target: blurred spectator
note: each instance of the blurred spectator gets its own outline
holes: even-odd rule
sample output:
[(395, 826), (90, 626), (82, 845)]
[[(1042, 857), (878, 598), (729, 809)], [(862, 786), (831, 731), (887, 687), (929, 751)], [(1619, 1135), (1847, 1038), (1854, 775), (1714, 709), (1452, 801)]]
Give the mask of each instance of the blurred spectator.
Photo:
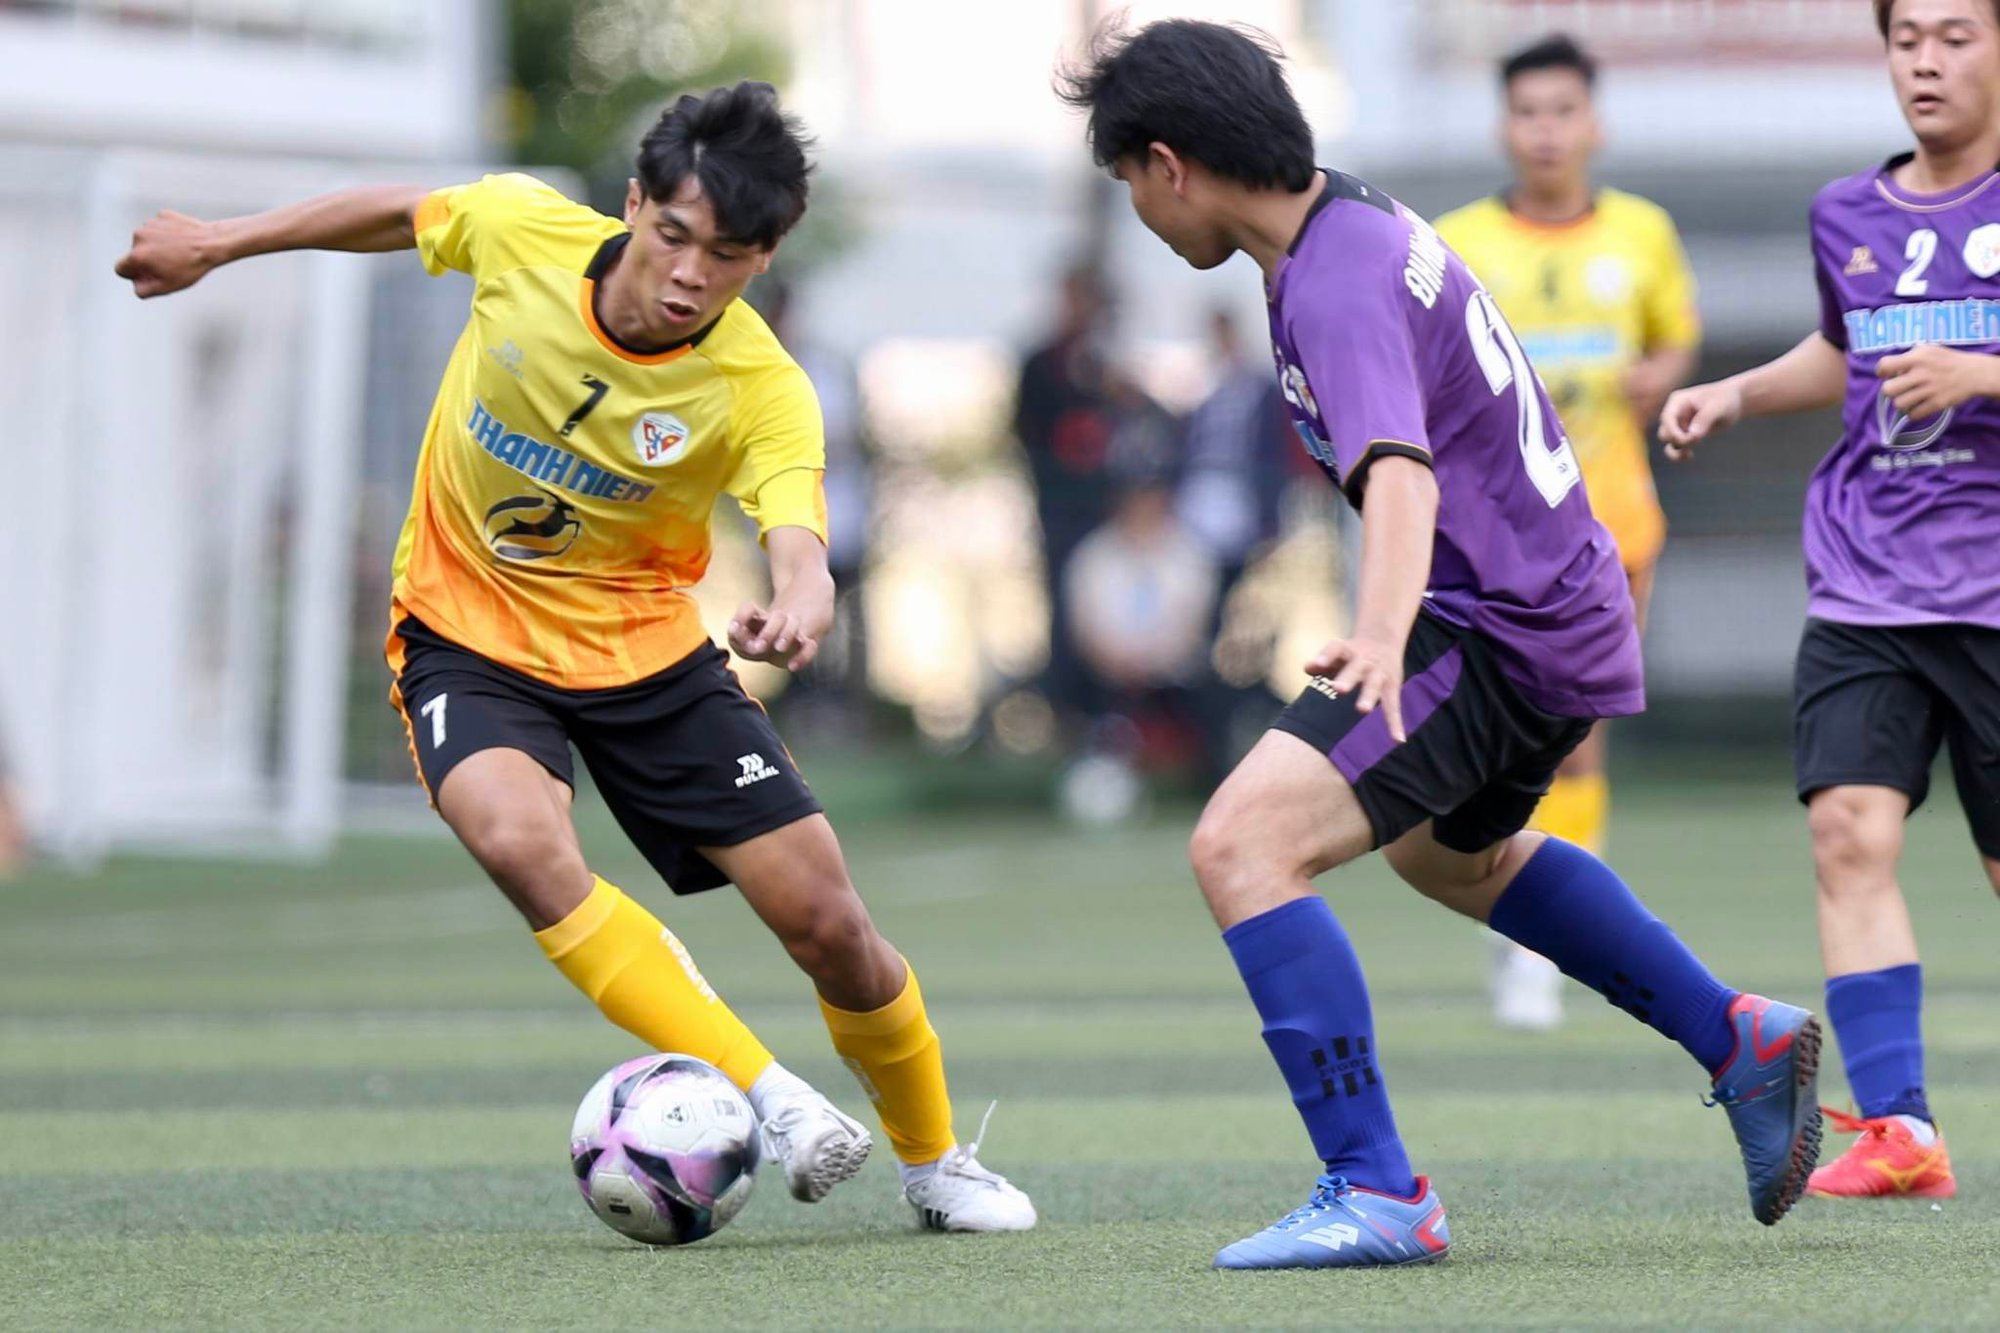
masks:
[(1235, 322), (1226, 310), (1216, 309), (1209, 319), (1210, 353), (1216, 369), (1216, 385), (1186, 422), (1182, 480), (1176, 500), (1177, 513), (1186, 529), (1205, 546), (1222, 576), (1216, 606), (1218, 624), (1224, 602), (1260, 549), (1277, 536), (1291, 436), (1277, 383), (1267, 362), (1248, 357)]
[(1209, 353), (1216, 375), (1214, 388), (1187, 419), (1184, 432), (1182, 475), (1175, 509), (1186, 531), (1205, 548), (1217, 568), (1218, 584), (1207, 634), (1208, 652), (1196, 703), (1207, 779), (1217, 783), (1241, 757), (1245, 737), (1254, 737), (1270, 722), (1273, 698), (1261, 683), (1263, 671), (1247, 684), (1239, 668), (1234, 684), (1220, 670), (1230, 597), (1252, 565), (1279, 535), (1283, 495), (1304, 457), (1286, 415), (1280, 390), (1267, 362), (1250, 354), (1229, 311), (1217, 307), (1208, 318)]
[(796, 319), (795, 293), (788, 281), (766, 278), (759, 284), (760, 310), (776, 336), (811, 380), (819, 400), (825, 437), (826, 463), (824, 486), (827, 507), (829, 567), (837, 586), (837, 615), (833, 633), (813, 669), (793, 681), (806, 697), (836, 697), (844, 707), (859, 707), (867, 695), (863, 575), (868, 553), (874, 478), (854, 366), (844, 357), (805, 336)]
[(1100, 272), (1086, 265), (1075, 265), (1062, 276), (1056, 325), (1049, 339), (1028, 354), (1021, 368), (1013, 428), (1028, 460), (1042, 530), (1046, 587), (1050, 609), (1050, 653), (1042, 687), (1059, 713), (1084, 708), (1088, 681), (1073, 638), (1066, 598), (1066, 571), (1079, 543), (1101, 523), (1109, 508), (1111, 485), (1109, 464), (1118, 417), (1102, 343), (1109, 306)]
[(1206, 675), (1219, 572), (1207, 550), (1175, 519), (1173, 488), (1163, 472), (1150, 469), (1127, 475), (1108, 520), (1079, 543), (1063, 575), (1068, 629), (1087, 674), (1085, 706), (1093, 718), (1089, 744), (1064, 781), (1063, 801), (1073, 814), (1092, 821), (1111, 821), (1129, 814), (1139, 799), (1138, 769), (1179, 764), (1190, 758), (1199, 734), (1200, 688)]

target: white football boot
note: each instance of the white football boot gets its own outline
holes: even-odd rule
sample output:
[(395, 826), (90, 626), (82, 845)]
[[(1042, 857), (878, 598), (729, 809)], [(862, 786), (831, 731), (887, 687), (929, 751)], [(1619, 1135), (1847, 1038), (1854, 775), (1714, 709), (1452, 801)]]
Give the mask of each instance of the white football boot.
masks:
[(761, 1125), (765, 1156), (783, 1165), (788, 1191), (803, 1202), (818, 1202), (837, 1185), (859, 1174), (872, 1148), (872, 1137), (859, 1122), (841, 1112), (829, 1100), (801, 1080), (789, 1079), (797, 1088), (788, 1086), (765, 1102)]
[(1564, 976), (1553, 962), (1504, 938), (1496, 937), (1492, 993), (1494, 1021), (1502, 1028), (1527, 1032), (1547, 1032), (1561, 1025), (1564, 1015), (1563, 992)]
[(903, 1192), (923, 1228), (945, 1232), (1004, 1232), (1032, 1230), (1038, 1220), (1034, 1206), (1026, 1194), (997, 1173), (982, 1166), (975, 1157), (994, 1109), (990, 1105), (978, 1135), (971, 1144), (954, 1147), (934, 1164), (906, 1180)]

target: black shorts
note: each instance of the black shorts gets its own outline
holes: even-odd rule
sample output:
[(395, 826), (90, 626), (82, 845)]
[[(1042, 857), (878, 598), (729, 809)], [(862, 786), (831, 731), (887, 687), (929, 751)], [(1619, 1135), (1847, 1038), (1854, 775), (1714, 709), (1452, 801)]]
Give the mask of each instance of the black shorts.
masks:
[(1941, 745), (1949, 748), (1956, 785), (1978, 849), (1986, 857), (2000, 860), (2000, 630), (1967, 624), (1860, 626), (1814, 619), (1806, 623), (1796, 661), (1794, 735), (1798, 792), (1802, 802), (1825, 788), (1852, 785), (1886, 786), (1908, 795), (1913, 812), (1928, 795), (1931, 771)]
[(1400, 745), (1391, 739), (1383, 710), (1357, 714), (1352, 695), (1333, 695), (1328, 678), (1316, 677), (1273, 725), (1324, 752), (1355, 791), (1380, 848), (1430, 819), (1440, 844), (1467, 854), (1483, 851), (1524, 829), (1563, 761), (1587, 737), (1594, 721), (1548, 714), (1527, 701), (1500, 669), (1490, 646), (1478, 634), (1454, 628), (1427, 614), (1418, 615), (1407, 644), (1401, 702), (1408, 740)]
[(696, 848), (735, 845), (822, 810), (761, 707), (744, 692), (722, 651), (710, 642), (666, 670), (628, 685), (596, 690), (568, 690), (539, 681), (450, 642), (412, 617), (397, 625), (403, 660), (391, 700), (403, 714), (420, 779), (433, 798), (453, 766), (483, 749), (510, 748), (527, 753), (563, 782), (574, 787), (573, 744), (622, 829), (677, 895), (726, 885), (727, 877)]

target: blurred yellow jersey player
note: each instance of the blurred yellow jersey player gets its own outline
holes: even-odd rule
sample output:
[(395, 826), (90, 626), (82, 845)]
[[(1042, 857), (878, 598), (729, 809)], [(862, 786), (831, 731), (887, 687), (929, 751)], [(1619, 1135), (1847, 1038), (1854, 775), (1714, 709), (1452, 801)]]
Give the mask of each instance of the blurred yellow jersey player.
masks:
[[(1554, 400), (1581, 467), (1591, 507), (1618, 544), (1642, 626), (1667, 525), (1655, 491), (1644, 427), (1693, 368), (1700, 337), (1693, 279), (1676, 230), (1666, 211), (1642, 198), (1593, 184), (1590, 167), (1603, 138), (1594, 103), (1596, 64), (1569, 38), (1554, 36), (1526, 47), (1502, 62), (1503, 141), (1514, 176), (1508, 190), (1440, 217), (1436, 228), (1494, 296)], [(1609, 810), (1601, 726), (1568, 760), (1536, 813), (1535, 827), (1597, 853), (1603, 849)], [(1494, 985), (1495, 1016), (1506, 1027), (1553, 1027), (1561, 1018), (1561, 977), (1544, 960), (1511, 947), (1501, 949)]]
[(1564, 223), (1543, 223), (1517, 213), (1506, 198), (1488, 197), (1439, 218), (1436, 228), (1494, 295), (1552, 396), (1580, 463), (1593, 511), (1612, 533), (1635, 583), (1648, 577), (1664, 542), (1667, 525), (1655, 491), (1643, 423), (1663, 398), (1642, 369), (1637, 387), (1633, 372), (1651, 356), (1668, 351), (1677, 363), (1699, 344), (1692, 274), (1672, 221), (1660, 206), (1617, 189), (1598, 188), (1581, 216)]
[(143, 298), (180, 291), (223, 263), (279, 250), (415, 250), (432, 274), (458, 269), (474, 280), (470, 312), (437, 392), (395, 561), (388, 657), (418, 773), (440, 815), (527, 922), (548, 960), (609, 1018), (651, 1047), (711, 1062), (749, 1095), (767, 1153), (797, 1199), (814, 1202), (861, 1170), (873, 1142), (866, 1128), (781, 1064), (708, 983), (681, 942), (648, 909), (591, 870), (569, 814), (578, 756), (622, 829), (676, 894), (734, 884), (814, 983), (833, 1046), (876, 1107), (918, 1225), (940, 1231), (1015, 1231), (1036, 1224), (1031, 1200), (957, 1142), (941, 1053), (914, 971), (876, 929), (850, 878), (831, 826), (772, 725), (704, 631), (689, 593), (709, 564), (711, 509), (726, 492), (758, 523), (771, 570), (772, 597), (737, 609), (727, 635), (737, 654), (797, 671), (810, 663), (835, 614), (827, 559), (821, 419), (811, 384), (741, 295), (805, 211), (810, 167), (803, 134), (767, 85), (744, 83), (678, 99), (644, 138), (621, 218), (602, 214), (525, 175), (498, 175), (448, 188), (361, 186), (252, 216), (210, 222), (164, 212), (143, 225), (117, 269)]

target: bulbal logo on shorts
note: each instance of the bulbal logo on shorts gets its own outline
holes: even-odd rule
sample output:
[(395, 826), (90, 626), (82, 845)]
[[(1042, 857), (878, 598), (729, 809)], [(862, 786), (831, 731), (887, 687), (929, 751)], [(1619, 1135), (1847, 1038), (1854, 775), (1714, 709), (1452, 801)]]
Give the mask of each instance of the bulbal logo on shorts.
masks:
[(735, 780), (735, 786), (740, 789), (769, 778), (779, 776), (779, 770), (771, 766), (761, 754), (755, 753), (738, 757), (737, 761), (741, 770), (740, 774)]
[(640, 461), (647, 466), (664, 466), (674, 463), (685, 454), (690, 438), (689, 427), (673, 414), (661, 412), (646, 412), (634, 424), (632, 439)]

